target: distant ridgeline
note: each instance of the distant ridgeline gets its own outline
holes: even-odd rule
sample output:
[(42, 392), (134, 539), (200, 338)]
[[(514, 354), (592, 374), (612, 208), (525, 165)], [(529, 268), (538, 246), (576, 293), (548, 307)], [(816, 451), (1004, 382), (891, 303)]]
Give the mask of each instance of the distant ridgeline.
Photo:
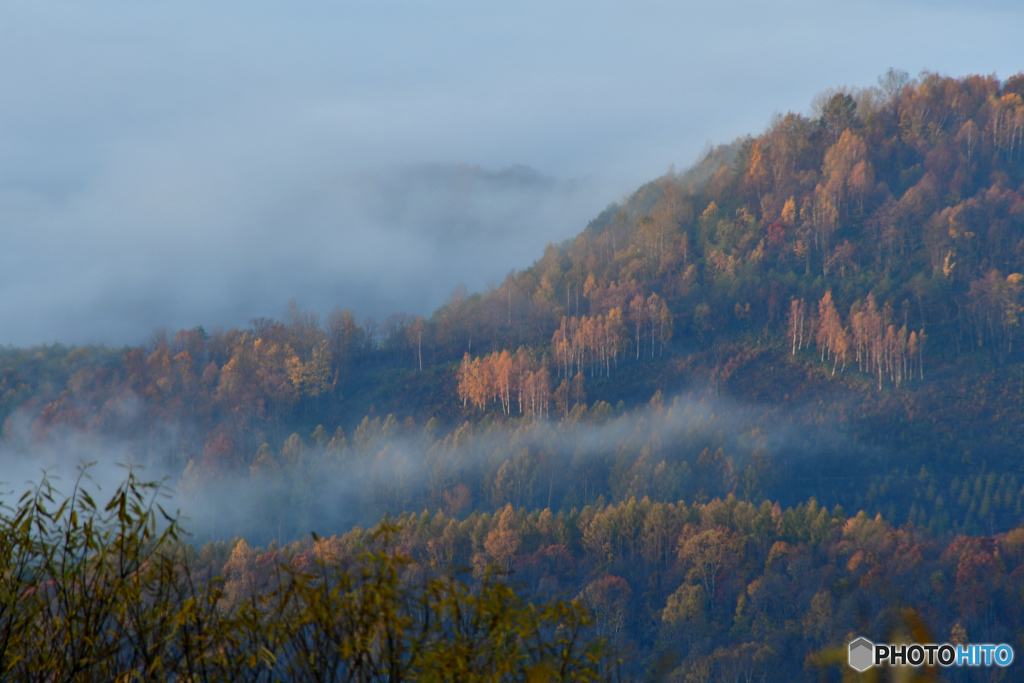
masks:
[[(656, 391), (710, 401), (729, 432), (728, 405), (772, 406), (747, 420), (744, 434), (713, 445), (739, 474), (750, 466), (758, 481), (744, 490), (740, 475), (697, 483), (699, 449), (680, 442), (650, 445), (652, 466), (678, 467), (685, 485), (661, 492), (666, 499), (727, 494), (795, 503), (816, 494), (824, 502), (881, 513), (893, 524), (910, 519), (940, 531), (1010, 529), (1018, 520), (1024, 468), (1018, 455), (1024, 434), (1019, 414), (1024, 385), (1018, 339), (1024, 300), (1024, 76), (949, 78), (925, 72), (917, 80), (891, 70), (874, 88), (833, 90), (816, 98), (814, 119), (792, 113), (774, 118), (766, 133), (707, 151), (690, 171), (664, 175), (600, 214), (577, 238), (548, 248), (532, 267), (509, 275), (499, 287), (472, 294), (460, 287), (429, 319), (400, 313), (359, 323), (348, 310), (337, 309), (324, 319), (293, 304), (283, 322), (255, 318), (248, 329), (156, 331), (148, 344), (125, 349), (48, 347), (0, 350), (0, 409), (6, 448), (21, 449), (82, 430), (118, 439), (142, 459), (160, 459), (188, 483), (286, 465), (297, 443), (319, 450), (376, 421), (439, 443), (463, 422), (501, 425), (512, 433), (531, 422), (606, 424), (645, 404)], [(615, 479), (630, 469), (619, 463), (578, 488), (617, 499), (630, 487)], [(474, 506), (489, 506), (499, 464), (470, 484)], [(767, 439), (757, 459), (751, 445), (781, 422), (800, 438)], [(641, 462), (646, 443), (608, 457)], [(553, 495), (571, 508), (577, 498)]]

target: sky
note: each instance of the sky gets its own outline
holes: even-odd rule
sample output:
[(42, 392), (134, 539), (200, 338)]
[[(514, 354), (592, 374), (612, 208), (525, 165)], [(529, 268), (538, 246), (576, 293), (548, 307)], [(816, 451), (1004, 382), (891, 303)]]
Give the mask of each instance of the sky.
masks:
[(139, 344), (155, 328), (234, 327), (260, 316), (282, 317), (290, 300), (325, 315), (336, 305), (379, 320), (396, 311), (429, 315), (459, 283), (478, 291), (538, 258), (546, 244), (575, 236), (603, 208), (674, 166), (684, 170), (705, 147), (763, 131), (774, 112), (809, 112), (813, 95), (832, 86), (869, 86), (889, 67), (957, 76), (980, 72), (1005, 78), (1024, 69), (1019, 37), (1024, 3), (994, 0), (869, 2), (791, 0), (780, 2), (396, 2), (385, 0), (328, 3), (0, 1), (0, 344)]

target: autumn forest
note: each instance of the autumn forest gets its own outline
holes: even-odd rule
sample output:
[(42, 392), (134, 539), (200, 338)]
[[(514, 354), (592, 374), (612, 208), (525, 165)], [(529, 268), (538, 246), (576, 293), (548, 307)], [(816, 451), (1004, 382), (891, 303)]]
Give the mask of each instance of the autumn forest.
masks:
[[(846, 680), (845, 645), (853, 636), (1024, 645), (1024, 420), (1024, 75), (947, 77), (890, 70), (869, 88), (835, 88), (816, 97), (810, 114), (776, 115), (762, 133), (710, 148), (685, 172), (670, 171), (599, 213), (573, 240), (547, 246), (534, 264), (476, 293), (460, 287), (429, 317), (397, 313), (376, 321), (339, 307), (324, 315), (302, 308), (300, 296), (279, 319), (257, 318), (244, 328), (157, 329), (141, 346), (0, 347), (1, 448), (23, 459), (42, 449), (78, 449), (90, 458), (111, 444), (143, 481), (150, 472), (171, 493), (171, 536), (155, 520), (147, 536), (174, 547), (167, 571), (221, 580), (202, 613), (237, 649), (237, 661), (218, 664), (229, 677), (244, 663), (251, 680), (299, 677), (304, 632), (261, 632), (253, 595), (267, 596), (270, 612), (301, 596), (305, 615), (322, 616), (317, 572), (330, 565), (390, 596), (404, 584), (439, 613), (465, 604), (516, 617), (514, 654), (490, 680), (604, 680), (710, 681)], [(8, 573), (31, 535), (17, 536), (32, 514), (39, 529), (73, 523), (46, 487), (34, 491), (53, 505), (44, 516), (8, 499), (2, 510)], [(0, 670), (17, 678), (33, 640), (13, 627), (19, 593), (0, 588)], [(361, 650), (377, 669), (352, 667), (356, 680), (385, 680), (399, 661), (426, 680), (435, 663), (413, 647), (388, 663), (374, 643)], [(108, 522), (136, 534), (154, 512), (149, 489), (127, 487)], [(124, 666), (177, 680), (200, 680), (198, 669), (172, 671), (144, 658)], [(921, 680), (956, 680), (966, 672), (920, 669)], [(566, 646), (565, 623), (589, 640)], [(1013, 680), (1012, 670), (986, 671), (987, 680)], [(53, 485), (66, 495), (75, 489), (67, 478)], [(179, 594), (174, 613), (190, 619)]]

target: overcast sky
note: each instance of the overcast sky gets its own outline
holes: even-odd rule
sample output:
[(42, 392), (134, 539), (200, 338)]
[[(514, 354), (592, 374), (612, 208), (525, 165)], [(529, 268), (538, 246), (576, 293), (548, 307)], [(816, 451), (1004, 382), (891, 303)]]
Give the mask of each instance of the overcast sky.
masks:
[(282, 316), (289, 299), (326, 314), (334, 304), (381, 318), (396, 310), (428, 314), (460, 282), (477, 290), (540, 257), (544, 244), (574, 236), (602, 208), (668, 168), (689, 166), (703, 146), (762, 131), (774, 112), (807, 111), (815, 93), (835, 85), (868, 86), (890, 66), (916, 73), (925, 68), (945, 74), (994, 73), (1002, 79), (1024, 69), (1020, 37), (1024, 3), (1005, 1), (623, 3), (581, 2), (139, 2), (0, 2), (0, 344), (75, 343), (138, 343), (155, 327), (237, 326), (256, 316)]

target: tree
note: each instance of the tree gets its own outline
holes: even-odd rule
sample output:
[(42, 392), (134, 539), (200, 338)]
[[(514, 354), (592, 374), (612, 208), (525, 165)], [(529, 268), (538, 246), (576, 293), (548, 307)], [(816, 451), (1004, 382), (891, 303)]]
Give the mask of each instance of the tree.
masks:
[(514, 364), (513, 357), (506, 349), (499, 353), (495, 352), (490, 356), (495, 389), (503, 410), (506, 415), (510, 414), (511, 406), (512, 389), (514, 378)]
[(818, 306), (819, 317), (817, 337), (817, 343), (822, 352), (822, 360), (831, 359), (833, 364), (832, 372), (834, 376), (837, 364), (841, 361), (845, 370), (846, 358), (849, 346), (848, 336), (838, 312), (835, 307), (829, 290), (825, 294)]
[[(666, 303), (656, 294), (652, 293), (645, 303), (651, 339), (651, 358), (653, 358), (657, 347), (660, 355), (663, 353), (666, 339), (671, 337), (672, 316)], [(660, 349), (656, 343), (660, 341)]]
[(647, 318), (647, 308), (646, 303), (642, 295), (637, 294), (629, 304), (629, 318), (634, 328), (636, 348), (636, 359), (639, 360), (641, 353), (641, 338)]
[(856, 108), (856, 103), (850, 94), (840, 91), (830, 95), (822, 108), (821, 115), (822, 124), (834, 140), (853, 126)]
[(516, 520), (514, 511), (511, 504), (507, 504), (499, 516), (497, 525), (488, 534), (483, 545), (491, 559), (506, 571), (510, 569), (512, 561), (520, 544), (520, 535), (516, 528)]
[(737, 539), (727, 529), (719, 527), (702, 530), (683, 535), (679, 542), (679, 557), (690, 569), (691, 576), (699, 580), (712, 607), (716, 598), (717, 576), (736, 549)]
[(568, 417), (570, 405), (569, 397), (571, 386), (569, 379), (563, 379), (554, 393), (554, 399), (557, 411), (564, 417)]
[[(460, 284), (452, 292), (444, 306), (439, 311), (438, 334), (440, 344), (448, 348), (449, 353), (455, 353), (464, 341), (464, 322), (467, 292), (465, 285)], [(466, 351), (471, 352), (471, 348), (467, 346)]]
[(585, 390), (585, 379), (582, 372), (578, 372), (573, 380), (572, 387), (572, 400), (573, 404), (586, 406), (587, 396)]
[(524, 384), (524, 393), (529, 411), (537, 420), (547, 416), (552, 395), (550, 384), (550, 376), (545, 366), (527, 375)]
[(665, 607), (662, 613), (662, 620), (669, 625), (686, 627), (687, 636), (700, 635), (706, 626), (706, 616), (708, 600), (706, 590), (699, 585), (684, 583), (669, 596)]
[(806, 311), (806, 301), (802, 300), (792, 299), (788, 318), (789, 330), (789, 334), (792, 344), (792, 350), (791, 355), (795, 355), (797, 350), (802, 349), (805, 325)]
[(462, 402), (464, 409), (472, 394), (473, 374), (472, 359), (467, 351), (463, 357), (458, 373), (458, 395)]
[(361, 343), (362, 331), (356, 323), (355, 318), (351, 310), (334, 307), (328, 318), (327, 335), (330, 352), (338, 367), (343, 370), (349, 368), (354, 361), (358, 349)]
[(417, 315), (413, 319), (410, 329), (410, 337), (412, 342), (415, 343), (417, 355), (418, 370), (423, 371), (422, 348), (423, 335), (425, 330), (425, 319), (421, 316)]
[(599, 635), (616, 636), (624, 626), (628, 609), (633, 597), (633, 593), (627, 581), (621, 577), (609, 575), (590, 582), (577, 598), (586, 605), (595, 616), (595, 626)]
[(318, 398), (332, 387), (331, 354), (328, 348), (328, 341), (325, 339), (316, 344), (310, 351), (309, 360), (304, 363), (299, 362), (294, 364), (294, 370), (290, 372), (296, 390), (314, 399)]

